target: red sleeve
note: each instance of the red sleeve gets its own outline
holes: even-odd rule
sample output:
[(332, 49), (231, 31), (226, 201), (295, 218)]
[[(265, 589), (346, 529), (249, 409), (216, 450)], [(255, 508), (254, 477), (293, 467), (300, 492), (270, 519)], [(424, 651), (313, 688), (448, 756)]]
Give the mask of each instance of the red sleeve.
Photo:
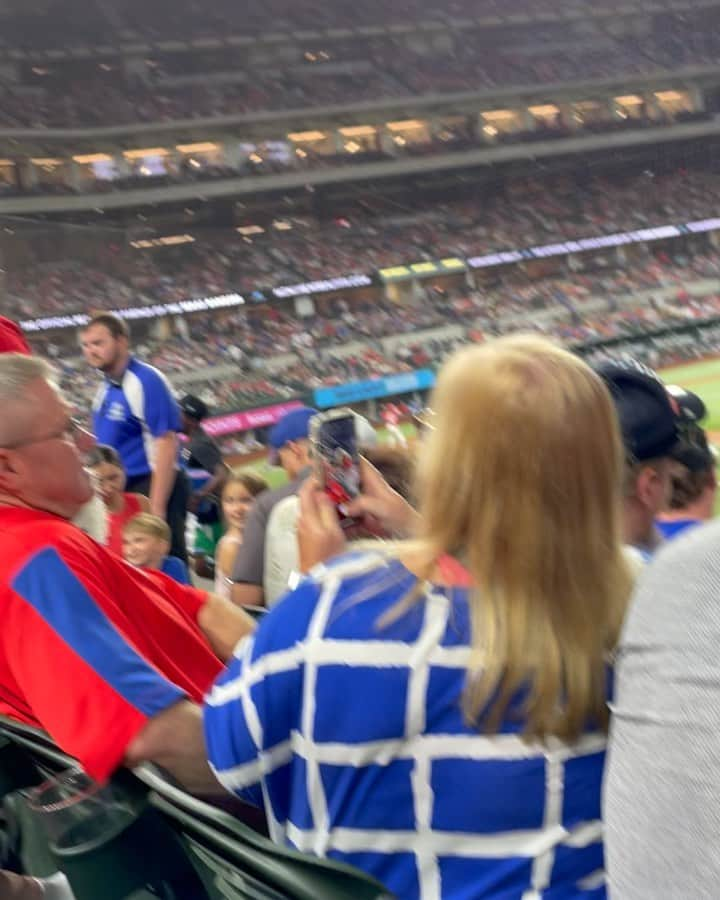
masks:
[(144, 574), (157, 584), (174, 605), (190, 617), (195, 624), (201, 608), (208, 600), (208, 593), (203, 590), (180, 584), (172, 578), (156, 570), (143, 570)]
[[(3, 612), (2, 642), (10, 670), (36, 720), (68, 754), (76, 758), (93, 778), (103, 781), (121, 762), (128, 746), (150, 718), (184, 698), (185, 693), (148, 662), (109, 616), (113, 601), (104, 585), (99, 562), (94, 562), (91, 554), (71, 553), (64, 546), (62, 556), (54, 546), (44, 546), (33, 553), (13, 575)], [(92, 578), (92, 592), (73, 570), (81, 565)]]

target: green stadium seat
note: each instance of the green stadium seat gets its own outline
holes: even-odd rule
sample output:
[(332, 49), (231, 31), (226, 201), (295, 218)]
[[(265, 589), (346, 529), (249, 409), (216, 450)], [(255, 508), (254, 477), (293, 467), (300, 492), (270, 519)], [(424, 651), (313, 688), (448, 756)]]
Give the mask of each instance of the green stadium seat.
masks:
[[(133, 847), (142, 846), (145, 880), (157, 884), (160, 880), (167, 900), (391, 900), (391, 895), (373, 878), (345, 864), (318, 859), (273, 843), (227, 813), (193, 797), (169, 782), (154, 766), (144, 765), (133, 771), (119, 770), (112, 780), (138, 811), (138, 824), (131, 825)], [(57, 869), (59, 863), (72, 882), (79, 900), (143, 900), (155, 895), (142, 890), (137, 879), (121, 877), (133, 865), (121, 841), (74, 859), (68, 871), (68, 860), (59, 860), (52, 854), (29, 814), (23, 790), (58, 772), (74, 766), (76, 761), (59, 751), (45, 733), (0, 716), (0, 784), (5, 792), (4, 803), (11, 824), (19, 833), (20, 855), (26, 872), (41, 877)]]
[[(213, 874), (214, 880), (223, 883), (222, 892), (210, 894), (213, 899), (235, 895), (226, 892), (240, 872), (249, 879), (247, 889), (239, 888), (238, 898), (278, 896), (295, 900), (391, 900), (391, 895), (373, 878), (345, 864), (319, 859), (276, 844), (260, 835), (227, 813), (193, 797), (171, 785), (150, 766), (141, 766), (135, 774), (151, 789), (150, 803), (161, 811), (186, 842), (188, 848)], [(255, 881), (273, 889), (273, 894), (257, 894), (253, 885)]]

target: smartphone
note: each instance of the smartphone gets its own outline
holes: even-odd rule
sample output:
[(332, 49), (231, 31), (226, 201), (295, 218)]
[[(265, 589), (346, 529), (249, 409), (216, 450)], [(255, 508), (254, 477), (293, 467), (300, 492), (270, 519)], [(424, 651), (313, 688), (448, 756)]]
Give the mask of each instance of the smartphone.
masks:
[(354, 415), (350, 409), (342, 408), (313, 416), (310, 427), (310, 439), (316, 476), (337, 509), (342, 520), (349, 522), (344, 508), (348, 502), (356, 497), (360, 491), (360, 460), (357, 442)]

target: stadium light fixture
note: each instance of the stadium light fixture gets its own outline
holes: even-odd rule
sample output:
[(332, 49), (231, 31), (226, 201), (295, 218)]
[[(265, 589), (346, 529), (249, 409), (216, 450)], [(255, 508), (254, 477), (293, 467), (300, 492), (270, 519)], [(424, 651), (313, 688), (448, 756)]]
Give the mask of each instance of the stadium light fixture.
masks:
[(73, 161), (79, 164), (90, 164), (104, 162), (112, 162), (113, 157), (108, 154), (102, 153), (93, 153), (95, 154), (76, 155), (72, 157)]
[(353, 126), (343, 127), (338, 130), (345, 137), (354, 138), (352, 137), (375, 136), (377, 132), (377, 128), (375, 126), (367, 125), (361, 125), (357, 126)]
[(310, 131), (289, 133), (287, 136), (290, 141), (297, 143), (305, 143), (321, 141), (326, 139), (328, 135), (324, 132), (317, 130)]
[(176, 145), (176, 150), (184, 154), (209, 153), (219, 150), (219, 145), (212, 142), (202, 142), (200, 143), (186, 144)]
[(155, 148), (132, 149), (123, 152), (123, 156), (128, 160), (142, 159), (149, 156), (168, 156), (170, 151), (166, 148), (162, 147), (153, 147)]
[(481, 114), (483, 119), (490, 122), (497, 121), (507, 121), (515, 119), (517, 115), (515, 111), (508, 109), (498, 109), (496, 110), (486, 111)]
[(411, 119), (407, 120), (402, 120), (387, 122), (386, 127), (391, 131), (402, 131), (423, 129), (427, 127), (427, 122), (416, 119)]
[(553, 116), (559, 113), (559, 108), (553, 104), (545, 104), (543, 105), (532, 106), (527, 109), (533, 116), (540, 117)]

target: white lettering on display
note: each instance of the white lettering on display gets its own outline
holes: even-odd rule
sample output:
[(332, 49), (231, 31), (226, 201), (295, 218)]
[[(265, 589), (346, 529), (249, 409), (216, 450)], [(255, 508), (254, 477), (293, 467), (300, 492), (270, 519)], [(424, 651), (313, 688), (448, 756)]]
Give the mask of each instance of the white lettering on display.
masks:
[[(525, 250), (509, 250), (468, 258), (467, 265), (473, 269), (517, 263), (521, 261), (609, 248), (631, 243), (639, 243), (677, 237), (685, 232), (700, 233), (720, 229), (720, 218), (712, 218), (688, 223), (681, 226), (669, 225), (536, 246)], [(114, 314), (127, 319), (144, 319), (245, 305), (245, 299), (236, 292), (212, 297), (194, 298), (178, 302), (114, 310)], [(352, 275), (272, 288), (272, 295), (279, 299), (371, 286), (373, 282), (369, 275)], [(21, 321), (19, 324), (22, 330), (29, 333), (57, 329), (82, 327), (90, 321), (89, 315), (79, 313), (74, 315), (46, 317)], [(462, 263), (455, 259), (445, 262)]]
[(366, 275), (355, 275), (353, 276), (341, 277), (316, 281), (312, 282), (273, 288), (272, 293), (277, 299), (289, 298), (306, 294), (323, 293), (338, 290), (368, 286), (372, 285), (372, 279)]
[(488, 267), (522, 261), (524, 257), (521, 251), (505, 251), (500, 253), (496, 253), (475, 257), (468, 259), (468, 265), (474, 268)]
[(19, 327), (26, 332), (35, 332), (53, 329), (58, 329), (74, 327), (81, 327), (85, 325), (90, 321), (90, 317), (85, 314), (77, 314), (69, 316), (55, 316), (23, 321), (19, 322)]
[(711, 230), (720, 229), (720, 218), (710, 218), (712, 219), (701, 220), (693, 222), (687, 223), (685, 227), (692, 233), (706, 232)]

